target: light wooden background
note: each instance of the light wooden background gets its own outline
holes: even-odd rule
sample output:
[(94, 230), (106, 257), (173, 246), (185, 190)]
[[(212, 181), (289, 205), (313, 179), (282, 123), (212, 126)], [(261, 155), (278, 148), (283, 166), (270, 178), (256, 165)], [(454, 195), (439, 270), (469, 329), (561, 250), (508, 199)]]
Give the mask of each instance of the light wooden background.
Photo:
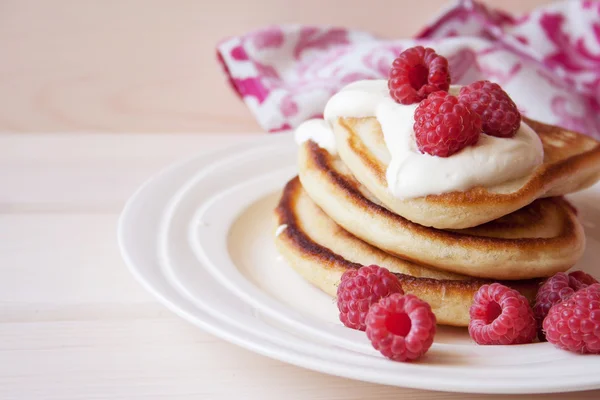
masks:
[[(240, 101), (230, 92), (214, 59), (214, 44), (221, 38), (270, 23), (283, 22), (330, 23), (355, 26), (392, 37), (410, 36), (444, 1), (339, 1), (309, 0), (289, 2), (271, 0), (239, 1), (49, 1), (30, 1), (0, 1), (0, 132), (0, 212), (0, 399), (86, 400), (91, 399), (331, 399), (451, 399), (499, 398), (411, 390), (361, 383), (308, 371), (251, 353), (200, 331), (164, 309), (129, 276), (116, 246), (116, 221), (126, 199), (145, 179), (174, 161), (259, 135), (258, 127)], [(514, 10), (527, 10), (545, 1), (513, 1), (493, 1)], [(571, 395), (529, 396), (525, 398), (600, 398), (600, 391)]]

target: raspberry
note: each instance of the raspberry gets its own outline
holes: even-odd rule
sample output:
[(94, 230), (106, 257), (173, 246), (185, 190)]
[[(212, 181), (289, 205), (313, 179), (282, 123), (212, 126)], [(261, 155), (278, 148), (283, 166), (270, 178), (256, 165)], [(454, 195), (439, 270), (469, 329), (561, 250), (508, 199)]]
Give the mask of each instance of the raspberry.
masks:
[(567, 300), (557, 304), (552, 307), (543, 322), (543, 327), (547, 340), (559, 348), (579, 353), (587, 353), (600, 354), (600, 284), (596, 283), (578, 291)]
[(437, 91), (448, 91), (450, 83), (450, 77), (448, 63), (446, 58), (437, 54), (433, 49), (420, 46), (416, 46), (403, 51), (393, 62), (389, 75), (388, 86), (391, 97), (397, 102), (403, 104), (410, 104), (417, 103), (425, 98), (430, 94)]
[(397, 277), (386, 269), (375, 265), (361, 267), (357, 270), (348, 270), (342, 275), (340, 284), (337, 290), (337, 303), (340, 314), (339, 317), (342, 323), (347, 327), (359, 330), (365, 330), (365, 319), (370, 306), (378, 301), (382, 298), (394, 293), (404, 293)]
[(569, 277), (572, 278), (576, 279), (578, 281), (582, 284), (587, 286), (591, 285), (595, 283), (600, 283), (595, 278), (588, 274), (583, 271), (577, 270), (579, 271), (574, 271), (570, 273), (569, 272)]
[(487, 81), (479, 81), (461, 88), (459, 95), (460, 102), (464, 104), (481, 117), (483, 130), (488, 135), (500, 137), (513, 137), (519, 128), (521, 120), (521, 115), (516, 105), (509, 96), (498, 84)]
[(542, 284), (537, 293), (533, 310), (536, 320), (538, 328), (538, 335), (540, 340), (545, 340), (542, 330), (542, 323), (551, 307), (570, 298), (574, 293), (592, 283), (598, 283), (594, 278), (582, 271), (575, 271), (568, 274), (560, 272), (549, 278)]
[(435, 92), (417, 106), (414, 116), (415, 122), (413, 127), (414, 129), (416, 142), (420, 151), (434, 156), (447, 157), (457, 152), (467, 146), (476, 144), (479, 138), (481, 130), (481, 121), (479, 116), (460, 103), (456, 97), (443, 92)]
[(534, 315), (527, 299), (517, 291), (497, 283), (482, 285), (475, 295), (470, 310), (469, 333), (476, 343), (483, 345), (504, 345), (529, 343), (533, 341), (536, 335), (536, 327)]
[(436, 318), (428, 303), (411, 294), (404, 295), (397, 293), (383, 299), (371, 306), (366, 319), (366, 333), (373, 346), (385, 356), (395, 361), (405, 361), (414, 360), (422, 356), (432, 345), (436, 329)]

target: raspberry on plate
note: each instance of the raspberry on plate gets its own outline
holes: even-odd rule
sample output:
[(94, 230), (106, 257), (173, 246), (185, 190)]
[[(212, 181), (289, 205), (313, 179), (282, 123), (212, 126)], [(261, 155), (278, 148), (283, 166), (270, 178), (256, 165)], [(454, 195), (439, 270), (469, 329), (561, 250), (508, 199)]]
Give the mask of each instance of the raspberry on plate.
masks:
[(444, 92), (435, 92), (417, 106), (414, 116), (415, 122), (413, 126), (417, 145), (421, 152), (440, 157), (448, 157), (466, 147), (477, 143), (481, 130), (481, 119), (477, 114), (472, 112), (464, 105), (460, 103), (456, 97)]
[(582, 284), (587, 286), (595, 283), (599, 283), (599, 281), (589, 274), (585, 273), (584, 271), (578, 270), (569, 273), (569, 277), (574, 279), (578, 281)]
[(403, 51), (393, 62), (390, 72), (388, 83), (388, 87), (392, 98), (397, 102), (403, 104), (410, 104), (417, 103), (425, 98), (431, 93), (438, 91), (448, 91), (450, 83), (450, 77), (448, 63), (446, 58), (437, 54), (433, 49), (420, 46), (416, 46)]
[(566, 300), (579, 290), (589, 285), (597, 282), (592, 276), (582, 271), (573, 271), (568, 276), (565, 272), (560, 272), (549, 278), (542, 284), (537, 293), (533, 309), (538, 328), (538, 335), (540, 340), (545, 340), (542, 330), (542, 323), (551, 307), (558, 303)]
[(416, 360), (428, 351), (432, 344), (436, 330), (436, 318), (428, 303), (411, 294), (404, 295), (397, 293), (382, 299), (377, 303), (371, 306), (366, 319), (366, 333), (373, 346), (385, 356), (395, 361), (405, 361)]
[(519, 128), (521, 120), (521, 115), (516, 105), (509, 96), (498, 84), (487, 81), (478, 81), (466, 86), (462, 87), (458, 96), (460, 101), (481, 117), (482, 121), (483, 132), (489, 135), (499, 137), (513, 137)]
[(468, 329), (471, 337), (477, 343), (483, 345), (505, 345), (531, 343), (536, 335), (536, 327), (534, 315), (527, 299), (517, 291), (498, 283), (485, 284), (476, 292), (470, 310), (470, 321)]
[(547, 340), (559, 348), (574, 352), (600, 354), (600, 284), (596, 283), (578, 291), (567, 300), (557, 304), (552, 307), (543, 322), (543, 327)]
[(342, 275), (340, 283), (337, 290), (337, 305), (340, 313), (339, 316), (341, 322), (347, 327), (359, 330), (365, 330), (365, 319), (370, 306), (378, 301), (382, 298), (394, 293), (404, 294), (400, 282), (396, 276), (387, 269), (374, 265), (369, 266), (364, 266), (356, 270), (348, 270)]

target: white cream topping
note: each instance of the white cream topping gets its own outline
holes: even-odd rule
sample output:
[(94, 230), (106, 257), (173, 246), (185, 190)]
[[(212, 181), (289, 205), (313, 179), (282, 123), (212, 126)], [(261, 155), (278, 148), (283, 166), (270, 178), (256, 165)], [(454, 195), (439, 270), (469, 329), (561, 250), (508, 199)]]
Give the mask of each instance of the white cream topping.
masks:
[(275, 237), (277, 237), (289, 226), (286, 224), (282, 224), (277, 227), (275, 233)]
[[(463, 191), (478, 185), (488, 187), (500, 184), (523, 177), (543, 162), (543, 146), (538, 136), (528, 125), (522, 123), (514, 138), (500, 138), (482, 134), (476, 145), (467, 147), (449, 157), (439, 157), (419, 152), (415, 139), (413, 127), (416, 104), (404, 105), (397, 103), (390, 97), (386, 80), (367, 80), (352, 83), (333, 96), (327, 103), (324, 113), (325, 123), (321, 120), (313, 120), (305, 122), (296, 130), (296, 141), (299, 143), (312, 138), (322, 147), (334, 153), (335, 147), (332, 125), (339, 117), (360, 117), (375, 116), (381, 125), (385, 143), (391, 155), (391, 159), (386, 174), (389, 191), (398, 198), (411, 198), (457, 191)], [(449, 93), (456, 94), (460, 87), (452, 86)]]
[(332, 154), (336, 154), (337, 150), (335, 144), (335, 138), (331, 127), (329, 123), (322, 119), (311, 119), (304, 122), (296, 128), (294, 135), (296, 143), (300, 144), (308, 140), (312, 140), (320, 146), (328, 151)]

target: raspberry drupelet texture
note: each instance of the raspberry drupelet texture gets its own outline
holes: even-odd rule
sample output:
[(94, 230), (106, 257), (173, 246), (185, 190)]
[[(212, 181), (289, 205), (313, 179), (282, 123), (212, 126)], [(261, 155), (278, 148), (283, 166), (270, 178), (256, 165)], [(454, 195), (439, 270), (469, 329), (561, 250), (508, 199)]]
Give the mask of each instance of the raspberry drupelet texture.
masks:
[(569, 273), (569, 277), (574, 279), (578, 281), (582, 284), (587, 286), (591, 285), (595, 283), (599, 283), (597, 279), (581, 270), (577, 270)]
[(374, 265), (362, 267), (356, 270), (348, 270), (342, 275), (340, 283), (337, 290), (337, 302), (340, 321), (347, 327), (359, 330), (365, 330), (365, 319), (370, 306), (378, 301), (382, 298), (394, 293), (404, 294), (404, 293), (397, 277), (387, 269)]
[(543, 327), (547, 340), (559, 348), (574, 352), (600, 354), (600, 284), (596, 283), (578, 291), (567, 300), (557, 304), (552, 307), (543, 322)]
[(478, 81), (466, 86), (462, 87), (458, 96), (460, 101), (481, 117), (483, 132), (489, 135), (499, 137), (513, 137), (516, 133), (520, 126), (521, 119), (521, 115), (516, 105), (509, 96), (498, 84), (487, 81)]
[(411, 294), (403, 295), (398, 293), (382, 299), (377, 303), (371, 306), (366, 319), (366, 333), (373, 346), (385, 356), (395, 361), (409, 361), (417, 359), (427, 352), (433, 342), (436, 330), (436, 318), (428, 303)]
[(477, 143), (481, 132), (481, 119), (476, 113), (472, 113), (466, 106), (460, 103), (456, 97), (443, 92), (435, 92), (417, 106), (414, 116), (415, 122), (413, 126), (417, 145), (421, 152), (440, 157), (448, 157), (466, 147)]
[(425, 98), (431, 93), (438, 91), (448, 91), (450, 84), (450, 77), (448, 63), (446, 58), (437, 54), (433, 49), (420, 46), (415, 46), (404, 51), (393, 61), (388, 82), (388, 87), (392, 98), (397, 102), (403, 104), (410, 104), (417, 103)]
[(556, 304), (564, 301), (571, 297), (574, 293), (590, 284), (598, 283), (592, 276), (582, 271), (574, 271), (568, 274), (560, 272), (549, 278), (542, 284), (537, 293), (533, 309), (537, 324), (538, 330), (538, 335), (540, 340), (545, 340), (542, 330), (541, 331), (543, 321), (547, 315), (550, 308)]
[(470, 321), (468, 329), (471, 337), (476, 343), (483, 345), (505, 345), (531, 343), (536, 335), (536, 325), (534, 315), (527, 299), (517, 291), (498, 283), (481, 286), (475, 295), (470, 310)]

